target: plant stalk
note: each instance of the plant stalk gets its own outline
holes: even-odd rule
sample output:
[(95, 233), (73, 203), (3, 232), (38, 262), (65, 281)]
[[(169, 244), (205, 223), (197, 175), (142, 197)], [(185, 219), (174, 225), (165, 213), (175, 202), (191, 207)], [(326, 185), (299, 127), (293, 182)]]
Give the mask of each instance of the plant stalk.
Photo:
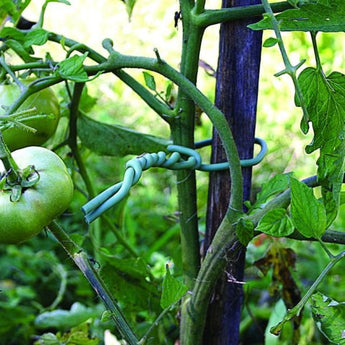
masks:
[(0, 159), (2, 162), (4, 166), (6, 172), (8, 184), (14, 184), (20, 181), (20, 177), (18, 172), (19, 168), (12, 156), (10, 151), (7, 146), (3, 138), (3, 136), (0, 129)]
[(67, 253), (82, 272), (91, 285), (103, 302), (109, 311), (111, 311), (111, 317), (121, 334), (128, 343), (130, 345), (138, 345), (138, 339), (129, 325), (119, 307), (101, 278), (84, 251), (79, 247), (57, 223), (54, 221), (49, 224), (48, 228), (60, 243)]
[[(184, 282), (191, 290), (192, 288), (200, 266), (200, 259), (199, 236), (197, 209), (196, 180), (194, 171), (186, 170), (182, 170), (176, 173), (177, 182), (179, 217), (180, 221), (181, 251)], [(183, 32), (181, 64), (180, 63), (181, 72), (191, 83), (196, 84), (196, 78), (198, 67), (198, 61), (203, 31), (192, 26), (191, 19), (192, 1), (180, 1), (180, 7), (182, 15)], [(194, 135), (195, 105), (191, 98), (184, 92), (183, 88), (179, 87), (177, 98), (176, 107), (178, 114), (170, 123), (171, 133), (172, 139), (174, 144), (194, 148)]]

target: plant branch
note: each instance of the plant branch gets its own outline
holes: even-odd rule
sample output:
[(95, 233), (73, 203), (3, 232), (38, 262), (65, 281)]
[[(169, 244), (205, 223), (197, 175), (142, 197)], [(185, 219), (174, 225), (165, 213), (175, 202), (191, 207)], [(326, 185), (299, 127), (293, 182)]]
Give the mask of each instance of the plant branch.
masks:
[[(172, 110), (165, 104), (157, 99), (150, 91), (128, 74), (124, 71), (120, 70), (115, 70), (111, 72), (118, 77), (122, 81), (126, 84), (136, 93), (143, 99), (146, 104), (150, 107), (165, 120), (167, 120), (167, 118), (175, 116), (175, 112)], [(91, 48), (85, 45), (73, 40), (54, 33), (49, 33), (49, 40), (54, 42), (59, 43), (63, 40), (65, 46), (70, 47), (81, 53), (88, 52), (88, 58), (100, 64), (106, 62), (107, 60), (106, 58)]]
[(83, 250), (76, 244), (72, 240), (64, 230), (55, 222), (53, 222), (47, 227), (53, 234), (84, 275), (105, 305), (111, 312), (111, 317), (120, 332), (129, 345), (138, 345), (138, 339), (124, 317), (119, 307), (94, 267)]
[[(206, 28), (205, 27), (226, 22), (240, 19), (251, 18), (262, 15), (265, 11), (263, 5), (252, 5), (248, 6), (244, 6), (232, 7), (214, 10), (204, 10), (203, 12), (197, 13), (193, 16), (193, 23), (198, 26)], [(280, 12), (292, 8), (292, 7), (287, 1), (270, 4), (273, 12)]]
[[(184, 282), (191, 290), (192, 288), (200, 266), (200, 252), (197, 207), (197, 201), (196, 178), (194, 171), (182, 170), (176, 172), (178, 199), (181, 246), (181, 254)], [(198, 67), (198, 62), (203, 30), (192, 25), (191, 20), (191, 13), (195, 2), (190, 0), (180, 1), (180, 8), (182, 16), (182, 27), (183, 31), (182, 40), (182, 50), (180, 66), (181, 74), (194, 85), (196, 84), (196, 79)], [(179, 116), (170, 123), (171, 135), (174, 144), (189, 147), (194, 147), (195, 106), (190, 97), (186, 94), (184, 89), (179, 86), (176, 103), (176, 110)], [(181, 315), (182, 323), (185, 315)]]
[[(297, 78), (297, 71), (302, 65), (305, 61), (303, 60), (296, 65), (292, 65), (289, 58), (284, 45), (279, 26), (279, 24), (273, 13), (271, 6), (268, 2), (268, 0), (262, 0), (262, 3), (266, 12), (266, 16), (270, 19), (272, 26), (276, 36), (278, 45), (285, 67), (285, 69), (280, 72), (276, 73), (275, 76), (280, 76), (284, 74), (288, 74), (292, 80), (294, 85), (295, 91), (301, 107), (303, 112), (304, 123), (308, 122), (309, 118), (308, 112), (306, 106), (300, 85)], [(308, 130), (306, 128), (302, 128), (302, 130), (305, 134)]]
[(276, 335), (279, 335), (285, 323), (290, 320), (296, 316), (298, 316), (302, 309), (305, 305), (318, 286), (331, 269), (345, 256), (345, 250), (338, 255), (333, 257), (318, 277), (314, 282), (307, 292), (296, 306), (289, 310), (281, 322), (275, 326), (271, 328), (270, 332)]
[(41, 90), (49, 87), (58, 83), (62, 81), (62, 78), (55, 76), (49, 76), (51, 77), (46, 77), (32, 81), (31, 83), (25, 86), (21, 94), (11, 106), (8, 111), (6, 115), (10, 115), (14, 113), (23, 103), (29, 96)]
[(135, 68), (151, 70), (160, 74), (171, 80), (184, 91), (186, 95), (192, 99), (194, 103), (198, 105), (210, 119), (217, 131), (224, 146), (229, 164), (232, 183), (232, 190), (230, 200), (230, 208), (237, 210), (242, 210), (242, 179), (240, 161), (238, 156), (237, 149), (232, 134), (223, 114), (201, 91), (197, 89), (195, 85), (187, 79), (179, 72), (163, 61), (159, 62), (155, 59), (151, 58), (123, 55), (117, 52), (110, 55), (107, 61), (95, 67), (91, 66), (88, 68), (89, 72), (97, 73), (100, 70), (111, 72), (123, 68)]

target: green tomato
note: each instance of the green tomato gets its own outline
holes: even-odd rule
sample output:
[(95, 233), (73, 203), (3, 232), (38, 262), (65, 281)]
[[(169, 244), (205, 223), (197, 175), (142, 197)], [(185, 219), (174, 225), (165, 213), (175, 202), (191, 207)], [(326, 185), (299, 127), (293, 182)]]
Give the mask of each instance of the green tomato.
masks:
[[(36, 235), (55, 218), (61, 214), (69, 205), (73, 196), (73, 183), (71, 178), (63, 161), (53, 152), (45, 148), (32, 146), (14, 151), (12, 155), (19, 168), (23, 169), (30, 165), (34, 166), (40, 177), (38, 182), (34, 186), (23, 190), (19, 201), (15, 202), (10, 202), (10, 197), (11, 191), (5, 190), (0, 190), (0, 243), (14, 244), (22, 242)], [(0, 160), (0, 173), (5, 170)]]
[[(22, 120), (22, 123), (37, 130), (35, 133), (13, 126), (13, 125), (2, 132), (4, 139), (10, 150), (14, 150), (19, 148), (36, 145), (41, 145), (45, 142), (55, 133), (60, 117), (60, 108), (58, 100), (51, 88), (46, 88), (32, 95), (19, 107), (18, 111), (29, 109), (36, 108), (35, 114), (40, 115), (50, 115), (43, 118), (29, 119)], [(5, 115), (7, 110), (16, 100), (20, 95), (21, 91), (17, 84), (11, 83), (13, 84), (0, 84), (0, 115)], [(25, 85), (33, 80), (32, 79), (22, 81)]]

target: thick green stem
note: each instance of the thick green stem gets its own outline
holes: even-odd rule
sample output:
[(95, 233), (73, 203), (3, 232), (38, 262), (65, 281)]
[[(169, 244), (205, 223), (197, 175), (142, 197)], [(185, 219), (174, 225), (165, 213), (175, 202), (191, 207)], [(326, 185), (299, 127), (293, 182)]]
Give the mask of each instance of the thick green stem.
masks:
[[(198, 219), (197, 212), (196, 180), (194, 171), (186, 170), (181, 170), (176, 173), (177, 179), (178, 203), (179, 207), (181, 234), (182, 266), (183, 264), (184, 280), (185, 284), (191, 289), (192, 288), (200, 266), (200, 257)], [(193, 1), (180, 1), (183, 27), (183, 39), (181, 63), (181, 72), (191, 83), (196, 84), (196, 80), (200, 47), (203, 31), (192, 26), (190, 20)], [(194, 135), (195, 105), (191, 98), (184, 92), (183, 88), (179, 88), (176, 105), (179, 116), (174, 118), (170, 123), (172, 139), (174, 144), (194, 148)]]
[[(206, 10), (202, 12), (197, 12), (192, 21), (198, 26), (205, 27), (212, 25), (218, 24), (235, 20), (247, 18), (251, 18), (259, 16), (265, 12), (263, 5), (251, 5), (249, 6), (244, 6), (234, 7), (212, 10)], [(293, 7), (286, 1), (284, 2), (271, 3), (271, 7), (273, 12), (279, 12), (288, 9)]]
[(85, 184), (89, 197), (92, 198), (95, 196), (95, 191), (92, 183), (90, 179), (83, 161), (78, 148), (77, 141), (77, 123), (79, 111), (79, 105), (83, 89), (85, 85), (84, 83), (75, 83), (71, 102), (70, 107), (69, 128), (69, 132), (67, 142), (72, 151), (73, 155), (78, 167), (81, 176)]
[(56, 222), (52, 222), (48, 227), (49, 229), (78, 267), (82, 272), (105, 305), (110, 312), (111, 310), (111, 317), (120, 332), (129, 345), (138, 345), (138, 339), (124, 317), (119, 307), (106, 286), (100, 277), (98, 273), (88, 258), (85, 252), (75, 243), (72, 240), (68, 235)]
[(186, 345), (196, 345), (201, 343), (208, 305), (215, 283), (230, 261), (235, 261), (242, 245), (238, 241), (234, 228), (234, 224), (239, 216), (239, 213), (230, 210), (228, 217), (224, 218), (215, 235), (211, 245), (203, 262), (196, 281), (195, 286), (189, 299), (185, 301), (182, 312), (187, 316), (181, 326), (181, 344)]

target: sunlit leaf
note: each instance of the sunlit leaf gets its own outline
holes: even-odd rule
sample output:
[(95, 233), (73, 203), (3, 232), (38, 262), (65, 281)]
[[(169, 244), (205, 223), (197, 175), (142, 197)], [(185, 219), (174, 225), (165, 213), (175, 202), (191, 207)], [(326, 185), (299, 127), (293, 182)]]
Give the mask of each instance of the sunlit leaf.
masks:
[(327, 214), (327, 227), (335, 219), (339, 205), (339, 195), (343, 179), (345, 151), (345, 77), (342, 73), (336, 72), (332, 72), (327, 78), (319, 68), (307, 68), (299, 75), (298, 79), (302, 92), (305, 104), (309, 115), (309, 119), (304, 119), (303, 129), (310, 121), (314, 134), (313, 140), (306, 148), (306, 152), (310, 153), (318, 149), (320, 150), (320, 156), (317, 162), (318, 166), (318, 180), (322, 187), (322, 195)]
[(31, 0), (20, 0), (16, 1), (10, 0), (1, 0), (0, 13), (0, 28), (4, 23), (6, 19), (10, 17), (11, 21), (15, 23), (17, 22), (21, 14), (28, 5), (29, 4)]
[(29, 47), (32, 45), (42, 45), (46, 43), (48, 39), (49, 32), (43, 29), (39, 28), (36, 29), (32, 30), (31, 30), (26, 34), (24, 44), (25, 47)]
[(272, 47), (278, 43), (278, 39), (276, 38), (271, 37), (269, 38), (268, 38), (264, 41), (263, 46), (264, 47), (269, 48), (267, 47)]
[(294, 231), (294, 227), (290, 218), (288, 217), (284, 208), (278, 208), (269, 211), (263, 216), (259, 222), (258, 227), (257, 225), (256, 230), (276, 237), (282, 237), (290, 235)]
[(125, 3), (127, 12), (127, 13), (130, 20), (133, 10), (134, 6), (136, 2), (136, 0), (120, 0)]
[(156, 85), (154, 77), (149, 73), (144, 71), (143, 73), (145, 81), (146, 86), (150, 89), (154, 91), (156, 91)]
[(326, 212), (323, 204), (317, 200), (313, 193), (313, 189), (291, 177), (290, 179), (291, 193), (291, 214), (294, 225), (301, 234), (308, 238), (312, 237), (321, 238), (326, 229)]
[(277, 194), (282, 192), (288, 188), (289, 186), (289, 174), (277, 174), (269, 180), (262, 185), (262, 189), (261, 190), (257, 195), (255, 204), (250, 207), (251, 209), (260, 208), (262, 204), (264, 204), (268, 199)]
[(68, 58), (59, 63), (58, 67), (55, 73), (65, 79), (77, 82), (84, 82), (88, 81), (88, 76), (84, 68), (83, 63), (87, 56), (87, 53), (86, 53), (82, 55), (75, 55)]
[[(316, 1), (302, 4), (299, 8), (291, 9), (286, 10), (276, 16), (279, 23), (280, 30), (285, 31), (313, 31), (336, 32), (345, 31), (345, 23), (344, 19), (345, 15), (345, 2), (342, 0), (334, 0), (330, 2)], [(257, 23), (249, 25), (250, 28), (254, 30), (259, 30), (272, 29), (271, 19), (267, 16), (264, 16), (264, 19)]]

